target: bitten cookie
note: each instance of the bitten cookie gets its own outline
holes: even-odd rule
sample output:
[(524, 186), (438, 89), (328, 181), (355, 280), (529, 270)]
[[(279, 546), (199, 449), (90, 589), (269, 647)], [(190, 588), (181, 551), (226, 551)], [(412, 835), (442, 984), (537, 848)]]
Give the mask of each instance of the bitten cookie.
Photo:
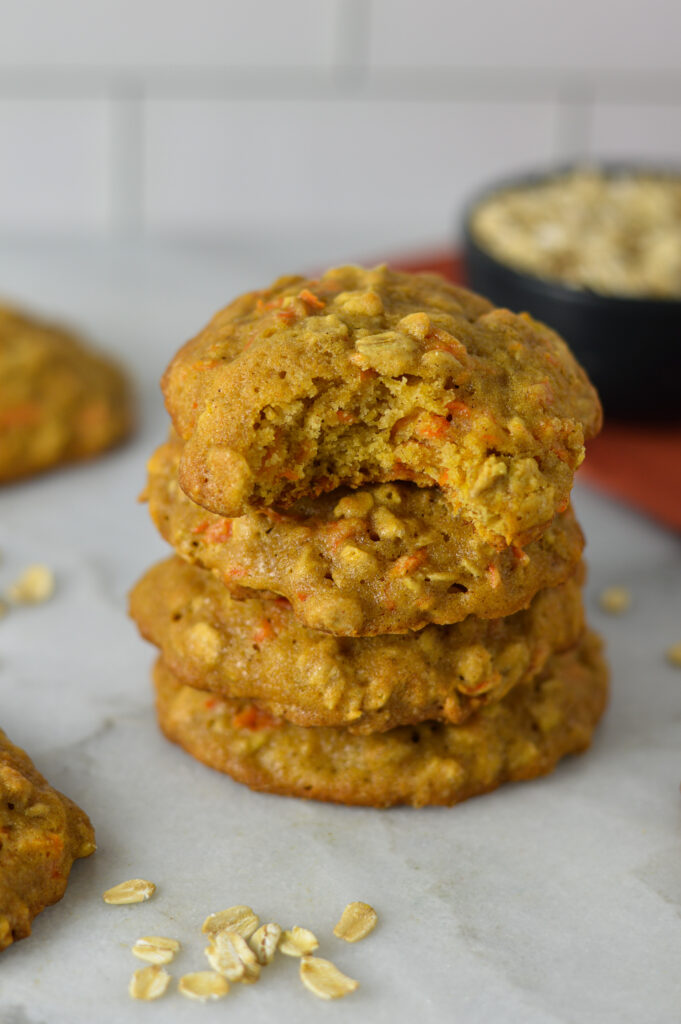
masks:
[(600, 429), (602, 411), (595, 391), (560, 337), (525, 314), (516, 315), (434, 275), (411, 275), (379, 268), (344, 267), (328, 271), (318, 280), (284, 277), (267, 289), (239, 297), (178, 353), (162, 381), (167, 405), (178, 433), (187, 441), (180, 465), (180, 482), (191, 499), (217, 514), (236, 518), (252, 507), (288, 506), (300, 498), (347, 487), (405, 479), (422, 486), (440, 485), (452, 510), (470, 520), (482, 537), (494, 545), (523, 544), (539, 535), (567, 503), (574, 472), (584, 458), (584, 441)]
[(488, 705), (461, 726), (429, 722), (362, 737), (343, 729), (303, 728), (271, 718), (253, 705), (249, 713), (238, 703), (218, 699), (180, 683), (160, 660), (155, 669), (158, 720), (165, 735), (198, 759), (256, 790), (349, 804), (383, 807), (395, 804), (451, 804), (491, 790), (508, 781), (527, 779), (550, 772), (564, 755), (586, 750), (607, 701), (607, 670), (601, 655), (599, 638), (588, 632), (578, 648), (552, 658), (543, 674), (530, 685), (517, 687), (501, 702)]
[(131, 592), (130, 609), (142, 635), (161, 650), (164, 662), (181, 682), (229, 698), (254, 699), (272, 713), (302, 726), (345, 726), (358, 733), (369, 733), (432, 719), (460, 723), (485, 704), (502, 699), (515, 685), (531, 683), (552, 655), (576, 645), (585, 627), (580, 589), (583, 571), (561, 587), (539, 591), (529, 608), (503, 619), (485, 620), (471, 616), (454, 626), (429, 626), (418, 633), (361, 638), (337, 638), (305, 628), (296, 620), (286, 600), (257, 597), (236, 602), (211, 574), (173, 557), (150, 568)]
[(96, 353), (61, 328), (35, 320), (5, 307), (0, 307), (0, 482), (12, 480), (44, 470), (58, 464), (88, 458), (113, 445), (127, 435), (132, 425), (131, 397), (126, 377), (112, 361)]
[(70, 800), (52, 788), (34, 767), (27, 754), (12, 744), (0, 730), (0, 950), (29, 935), (33, 918), (47, 906), (59, 901), (64, 894), (72, 864), (75, 859), (88, 856), (96, 850), (94, 832), (87, 816)]
[(406, 632), (430, 623), (447, 624), (472, 616), (495, 619), (526, 607), (538, 590), (559, 585), (570, 577), (580, 559), (584, 540), (570, 507), (524, 550), (516, 545), (499, 550), (483, 540), (471, 525), (451, 511), (440, 490), (401, 483), (367, 486), (355, 492), (345, 489), (299, 502), (284, 512), (252, 510), (241, 518), (226, 519), (207, 512), (184, 495), (177, 482), (177, 469), (183, 445), (176, 438), (161, 447), (150, 460), (147, 492), (151, 516), (160, 533), (182, 557), (212, 570), (236, 595), (253, 596), (251, 590), (268, 591), (288, 598), (298, 619), (309, 627), (347, 636)]

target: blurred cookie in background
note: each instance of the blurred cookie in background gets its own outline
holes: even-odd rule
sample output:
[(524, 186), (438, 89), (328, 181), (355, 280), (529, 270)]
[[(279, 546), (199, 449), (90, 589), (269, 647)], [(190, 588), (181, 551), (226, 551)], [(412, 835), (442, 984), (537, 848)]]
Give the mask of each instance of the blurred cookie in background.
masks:
[(0, 305), (0, 482), (15, 480), (61, 464), (89, 458), (116, 444), (129, 434), (133, 421), (131, 388), (125, 375), (115, 362), (91, 349), (88, 345), (61, 327), (46, 323), (4, 305)]

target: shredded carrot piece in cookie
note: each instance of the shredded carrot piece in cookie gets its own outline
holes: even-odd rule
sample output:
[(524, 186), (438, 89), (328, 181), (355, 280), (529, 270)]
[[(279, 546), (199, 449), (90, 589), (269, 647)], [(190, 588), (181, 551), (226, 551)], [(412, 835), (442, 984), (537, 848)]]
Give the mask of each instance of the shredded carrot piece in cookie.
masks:
[(516, 544), (512, 544), (511, 549), (514, 556), (517, 561), (523, 564), (529, 562), (529, 557), (522, 547)]
[(253, 705), (249, 705), (236, 714), (232, 719), (232, 723), (235, 728), (243, 728), (252, 731), (256, 731), (267, 729), (278, 728), (281, 724), (279, 720), (265, 711)]
[(306, 303), (306, 304), (314, 309), (323, 309), (326, 305), (325, 301), (320, 298), (307, 289), (302, 289), (298, 297)]
[(358, 532), (357, 522), (350, 519), (342, 519), (329, 524), (324, 528), (329, 540), (330, 547), (335, 553), (343, 543)]
[(427, 340), (435, 343), (430, 345), (431, 349), (441, 350), (446, 351), (460, 358), (467, 356), (467, 350), (463, 343), (445, 331), (437, 328), (427, 334)]
[(467, 417), (471, 415), (471, 409), (467, 404), (460, 400), (453, 400), (447, 404), (446, 407), (453, 415), (458, 415)]
[(253, 635), (253, 642), (258, 645), (273, 638), (275, 634), (271, 622), (267, 619), (262, 619)]
[(9, 428), (14, 427), (31, 426), (39, 422), (42, 417), (42, 411), (39, 405), (33, 402), (24, 402), (0, 411), (0, 428), (8, 427)]
[(416, 550), (413, 554), (405, 555), (400, 558), (394, 563), (390, 573), (391, 577), (401, 577), (412, 573), (427, 561), (428, 555), (426, 548), (421, 548)]
[(417, 433), (428, 438), (441, 438), (450, 427), (450, 422), (444, 417), (430, 413), (425, 420), (422, 420), (417, 427)]
[(497, 566), (493, 564), (490, 564), (487, 569), (490, 580), (490, 584), (492, 589), (496, 589), (500, 586), (501, 582), (501, 578), (499, 570)]

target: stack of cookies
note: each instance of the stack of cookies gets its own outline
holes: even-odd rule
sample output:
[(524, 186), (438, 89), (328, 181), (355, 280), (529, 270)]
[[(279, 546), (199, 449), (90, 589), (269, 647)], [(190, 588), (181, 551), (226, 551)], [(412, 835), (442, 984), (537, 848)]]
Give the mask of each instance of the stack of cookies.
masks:
[(561, 338), (526, 315), (515, 315), (435, 276), (344, 266), (311, 281), (292, 276), (234, 301), (176, 355), (162, 382), (174, 431), (150, 461), (147, 496), (153, 521), (177, 554), (148, 571), (132, 592), (131, 611), (142, 633), (162, 651), (154, 671), (159, 721), (165, 734), (199, 759), (256, 789), (351, 804), (451, 804), (509, 781), (547, 773), (563, 755), (585, 750), (606, 702), (607, 677), (598, 639), (585, 625), (581, 594), (583, 537), (569, 503), (573, 475), (602, 419), (597, 395)]

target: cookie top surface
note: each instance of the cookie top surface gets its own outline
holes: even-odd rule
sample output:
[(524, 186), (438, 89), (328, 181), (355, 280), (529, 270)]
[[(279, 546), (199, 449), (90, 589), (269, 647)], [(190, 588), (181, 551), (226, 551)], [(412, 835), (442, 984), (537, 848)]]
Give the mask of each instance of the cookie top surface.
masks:
[(0, 305), (0, 481), (16, 479), (61, 463), (91, 456), (119, 441), (129, 432), (132, 421), (131, 396), (127, 380), (119, 367), (61, 328), (34, 319)]
[(179, 479), (189, 496), (211, 511), (234, 518), (252, 507), (284, 505), (344, 486), (408, 479), (422, 486), (441, 485), (453, 510), (464, 513), (487, 540), (500, 545), (537, 536), (567, 502), (574, 471), (584, 456), (584, 440), (598, 431), (602, 415), (596, 393), (564, 342), (553, 331), (524, 314), (516, 315), (434, 275), (412, 275), (379, 268), (340, 267), (317, 279), (282, 278), (267, 289), (239, 297), (178, 353), (163, 378), (166, 403), (178, 433), (186, 440)]
[(471, 614), (486, 618), (500, 618), (526, 606), (538, 590), (560, 584), (572, 574), (583, 550), (583, 536), (570, 507), (524, 549), (516, 545), (500, 549), (483, 540), (471, 525), (453, 512), (439, 488), (421, 488), (405, 482), (366, 486), (353, 492), (345, 489), (302, 500), (282, 512), (251, 510), (244, 516), (231, 520), (206, 511), (186, 497), (177, 483), (177, 468), (183, 445), (175, 438), (158, 449), (150, 461), (147, 493), (151, 515), (162, 536), (184, 557), (214, 571), (228, 587), (270, 591), (289, 599), (298, 618), (307, 626), (340, 635), (368, 635), (418, 629), (431, 622), (447, 625)]
[(59, 900), (64, 893), (73, 859), (87, 856), (95, 850), (94, 833), (88, 818), (74, 803), (52, 788), (36, 769), (26, 753), (11, 743), (0, 729), (0, 897), (0, 950), (31, 933), (31, 920), (45, 907)]
[(430, 719), (460, 723), (485, 704), (502, 699), (514, 686), (529, 683), (542, 670), (550, 656), (577, 643), (585, 626), (580, 590), (582, 571), (561, 587), (539, 591), (529, 608), (502, 619), (486, 620), (472, 616), (453, 626), (429, 626), (416, 633), (358, 638), (338, 638), (301, 626), (284, 599), (256, 597), (236, 601), (212, 574), (173, 557), (150, 568), (131, 593), (130, 610), (143, 636), (161, 649), (164, 661), (183, 683), (229, 698), (256, 700), (271, 713), (303, 726), (349, 727), (353, 732), (370, 733)]
[(587, 748), (607, 700), (607, 671), (596, 635), (588, 632), (575, 649), (553, 657), (533, 684), (514, 688), (504, 700), (486, 706), (461, 726), (429, 722), (357, 737), (344, 729), (307, 729), (271, 718), (253, 706), (249, 717), (239, 703), (206, 698), (206, 693), (182, 685), (162, 661), (157, 664), (155, 676), (159, 722), (165, 734), (203, 762), (258, 790), (340, 803), (370, 806), (451, 804), (493, 789), (507, 781), (528, 779), (551, 771), (561, 757)]

